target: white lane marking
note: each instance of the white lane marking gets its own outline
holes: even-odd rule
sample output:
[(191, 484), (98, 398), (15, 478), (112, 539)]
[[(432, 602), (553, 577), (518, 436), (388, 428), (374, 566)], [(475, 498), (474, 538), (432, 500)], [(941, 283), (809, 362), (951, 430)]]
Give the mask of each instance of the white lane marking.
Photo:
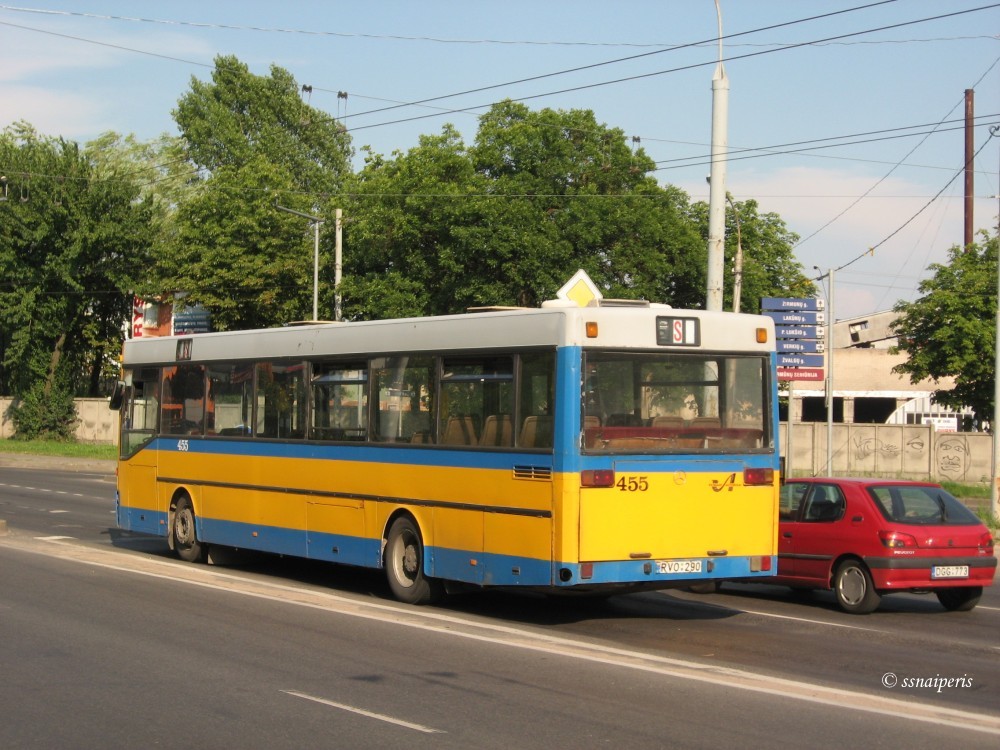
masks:
[(842, 710), (851, 710), (949, 727), (961, 730), (1000, 736), (1000, 716), (876, 694), (831, 687), (711, 664), (695, 662), (539, 633), (517, 627), (465, 619), (449, 614), (366, 601), (264, 581), (255, 581), (214, 570), (207, 566), (195, 566), (72, 544), (51, 537), (53, 544), (39, 546), (15, 537), (4, 537), (2, 545), (27, 552), (178, 583), (184, 583), (220, 592), (246, 596), (445, 635), (683, 679), (823, 705)]
[(445, 731), (406, 721), (382, 714), (373, 712), (357, 707), (344, 704), (292, 690), (282, 690), (283, 693), (357, 714), (407, 728), (426, 733), (447, 733)]
[(53, 542), (58, 541), (71, 540), (75, 537), (67, 536), (63, 536), (55, 535), (57, 536), (35, 537), (36, 540), (41, 541), (49, 541)]
[(47, 511), (51, 514), (63, 514), (68, 513), (71, 511), (65, 510), (49, 510), (51, 511)]

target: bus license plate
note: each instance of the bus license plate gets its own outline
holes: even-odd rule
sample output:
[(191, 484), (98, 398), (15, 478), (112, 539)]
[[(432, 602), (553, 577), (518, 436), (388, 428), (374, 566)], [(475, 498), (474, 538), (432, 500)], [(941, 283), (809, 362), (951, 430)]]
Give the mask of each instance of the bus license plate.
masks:
[(933, 566), (931, 575), (932, 579), (953, 578), (967, 578), (969, 575), (969, 566)]
[(657, 561), (657, 571), (661, 574), (683, 574), (702, 573), (702, 560), (667, 560), (665, 561)]

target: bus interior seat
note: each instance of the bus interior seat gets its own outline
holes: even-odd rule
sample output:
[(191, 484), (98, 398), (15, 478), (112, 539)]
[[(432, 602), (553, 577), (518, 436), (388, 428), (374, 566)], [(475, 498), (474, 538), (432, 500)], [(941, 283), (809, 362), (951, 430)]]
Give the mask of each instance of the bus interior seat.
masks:
[(525, 418), (519, 438), (519, 446), (524, 447), (546, 447), (552, 445), (552, 417), (533, 415)]
[(693, 428), (702, 429), (721, 429), (721, 422), (718, 417), (700, 416), (692, 419), (689, 425)]
[(662, 415), (654, 417), (651, 423), (651, 427), (661, 429), (680, 429), (684, 427), (685, 423), (683, 417), (674, 415)]
[(471, 416), (466, 415), (462, 416), (449, 416), (445, 429), (442, 433), (440, 443), (446, 445), (475, 445), (478, 441), (476, 436), (474, 423)]
[(513, 446), (513, 427), (510, 415), (504, 414), (499, 415), (490, 415), (486, 417), (479, 443), (482, 446), (494, 446), (509, 447)]

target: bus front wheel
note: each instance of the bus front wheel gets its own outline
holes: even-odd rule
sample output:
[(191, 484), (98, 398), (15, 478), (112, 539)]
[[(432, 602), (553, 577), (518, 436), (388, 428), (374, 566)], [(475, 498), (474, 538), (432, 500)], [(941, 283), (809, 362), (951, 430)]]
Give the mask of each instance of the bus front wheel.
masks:
[(443, 592), (443, 586), (440, 581), (427, 577), (424, 568), (424, 548), (419, 530), (414, 522), (408, 517), (402, 516), (393, 521), (388, 533), (385, 555), (385, 565), (388, 582), (393, 595), (400, 601), (411, 604), (426, 604), (437, 600)]
[(207, 549), (205, 545), (198, 540), (196, 530), (196, 518), (190, 500), (185, 497), (178, 501), (175, 511), (172, 531), (174, 548), (181, 559), (190, 562), (201, 562), (206, 558)]

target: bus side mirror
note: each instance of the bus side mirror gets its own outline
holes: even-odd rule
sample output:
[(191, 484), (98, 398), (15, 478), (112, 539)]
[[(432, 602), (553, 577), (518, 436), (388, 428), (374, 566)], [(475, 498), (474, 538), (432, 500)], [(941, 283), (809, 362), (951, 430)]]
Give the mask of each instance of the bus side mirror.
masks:
[(111, 410), (118, 411), (122, 405), (125, 389), (125, 385), (124, 381), (118, 381), (115, 386), (114, 390), (110, 397), (109, 403), (109, 407)]

